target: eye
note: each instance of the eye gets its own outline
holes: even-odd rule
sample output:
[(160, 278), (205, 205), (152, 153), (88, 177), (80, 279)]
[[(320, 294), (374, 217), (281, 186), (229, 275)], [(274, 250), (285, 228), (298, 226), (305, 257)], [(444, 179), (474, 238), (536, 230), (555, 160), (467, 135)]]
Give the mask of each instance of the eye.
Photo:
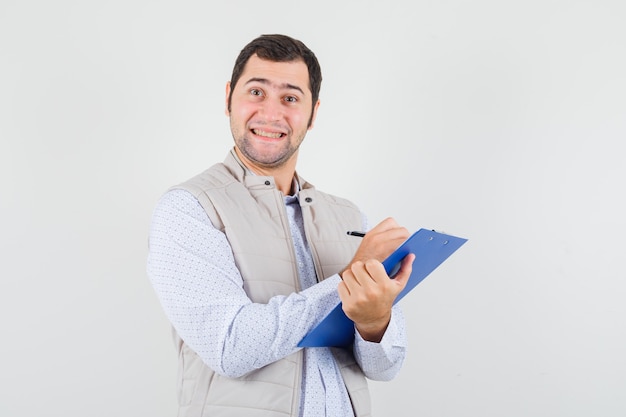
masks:
[(294, 103), (298, 102), (298, 98), (294, 96), (286, 96), (284, 99), (285, 101), (290, 103)]
[(250, 94), (254, 96), (262, 96), (263, 94), (262, 90), (255, 88), (254, 88), (250, 90)]

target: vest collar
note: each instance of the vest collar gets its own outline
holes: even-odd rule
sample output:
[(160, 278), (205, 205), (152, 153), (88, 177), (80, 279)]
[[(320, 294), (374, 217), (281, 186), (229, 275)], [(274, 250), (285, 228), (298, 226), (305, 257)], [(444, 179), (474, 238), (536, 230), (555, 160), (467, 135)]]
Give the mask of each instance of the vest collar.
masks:
[[(276, 188), (275, 180), (273, 176), (262, 176), (254, 174), (249, 168), (247, 168), (237, 155), (233, 146), (224, 161), (224, 164), (230, 173), (235, 177), (237, 181), (242, 183), (249, 189), (267, 188), (269, 186)], [(297, 188), (296, 194), (302, 190), (313, 189), (314, 187), (295, 172), (295, 177)]]

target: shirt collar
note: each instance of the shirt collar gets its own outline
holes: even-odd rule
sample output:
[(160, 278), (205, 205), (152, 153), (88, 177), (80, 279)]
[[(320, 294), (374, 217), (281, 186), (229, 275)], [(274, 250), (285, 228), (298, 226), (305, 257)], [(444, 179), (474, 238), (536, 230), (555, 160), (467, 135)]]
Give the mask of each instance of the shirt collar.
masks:
[(286, 204), (292, 204), (298, 202), (300, 187), (299, 183), (294, 176), (292, 188), (294, 191), (293, 195), (288, 195), (284, 196), (285, 205)]

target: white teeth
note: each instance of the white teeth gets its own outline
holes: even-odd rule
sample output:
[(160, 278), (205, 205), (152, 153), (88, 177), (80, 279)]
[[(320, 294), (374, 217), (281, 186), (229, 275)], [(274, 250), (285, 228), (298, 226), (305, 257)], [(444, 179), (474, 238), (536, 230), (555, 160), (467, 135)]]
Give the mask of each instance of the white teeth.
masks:
[(257, 135), (265, 137), (277, 139), (281, 137), (282, 135), (282, 133), (275, 133), (263, 131), (261, 130), (253, 129), (253, 132)]

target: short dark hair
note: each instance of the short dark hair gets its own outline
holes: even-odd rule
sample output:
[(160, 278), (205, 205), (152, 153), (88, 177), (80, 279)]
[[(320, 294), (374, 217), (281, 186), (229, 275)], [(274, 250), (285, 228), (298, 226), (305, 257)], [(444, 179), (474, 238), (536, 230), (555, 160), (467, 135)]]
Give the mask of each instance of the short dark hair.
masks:
[(230, 111), (232, 95), (236, 84), (240, 78), (246, 64), (251, 57), (256, 54), (259, 58), (277, 62), (290, 62), (302, 59), (308, 68), (309, 78), (309, 85), (312, 95), (312, 114), (319, 97), (319, 93), (321, 86), (322, 78), (320, 65), (315, 55), (303, 42), (285, 35), (275, 34), (270, 35), (262, 35), (253, 40), (244, 47), (241, 51), (235, 62), (230, 83), (231, 87), (228, 102), (228, 110)]

